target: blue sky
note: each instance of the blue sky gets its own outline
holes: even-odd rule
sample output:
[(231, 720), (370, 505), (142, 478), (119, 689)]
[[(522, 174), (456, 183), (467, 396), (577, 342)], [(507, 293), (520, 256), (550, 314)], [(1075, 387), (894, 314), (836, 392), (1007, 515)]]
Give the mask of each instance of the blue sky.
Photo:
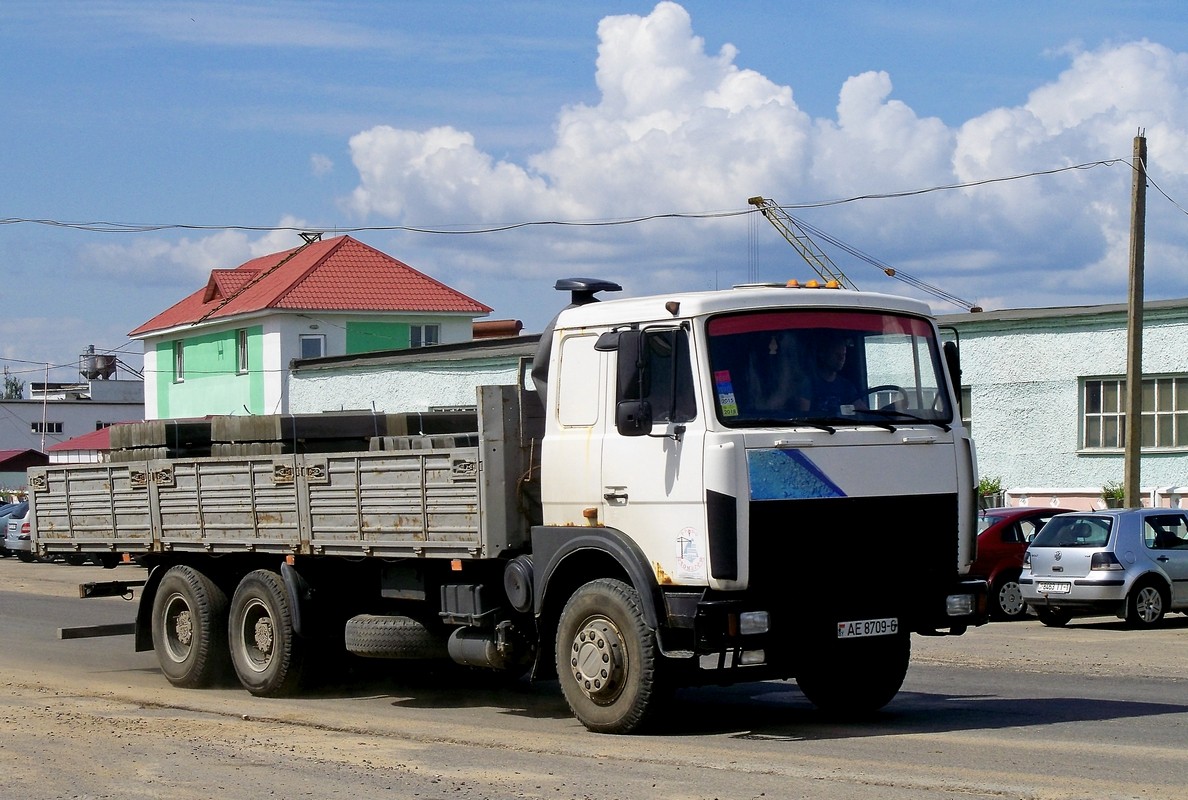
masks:
[[(628, 295), (812, 276), (775, 230), (752, 215), (669, 219), (609, 226), (534, 226), (510, 232), (461, 235), (414, 233), (398, 226), (463, 231), (529, 221), (606, 222), (656, 215), (746, 211), (752, 194), (796, 205), (937, 187), (1101, 162), (1109, 165), (977, 187), (795, 210), (796, 217), (893, 266), (989, 309), (1124, 301), (1132, 139), (1140, 127), (1147, 132), (1151, 177), (1172, 200), (1153, 190), (1148, 200), (1147, 296), (1188, 298), (1188, 174), (1188, 6), (1178, 2), (603, 2), (68, 2), (8, 0), (0, 6), (0, 78), (5, 102), (0, 137), (0, 220), (1, 263), (6, 310), (0, 322), (0, 359), (21, 378), (40, 381), (51, 362), (51, 380), (71, 380), (82, 348), (117, 349), (136, 368), (140, 346), (124, 334), (203, 284), (209, 272), (299, 244), (295, 229), (374, 228), (351, 234), (494, 307), (493, 318), (516, 318), (538, 331), (565, 298), (550, 288), (558, 276), (589, 275), (619, 280)], [(828, 246), (828, 253), (864, 291), (915, 292)], [(98, 233), (31, 220), (168, 226), (154, 230)], [(937, 314), (960, 310), (934, 301)]]

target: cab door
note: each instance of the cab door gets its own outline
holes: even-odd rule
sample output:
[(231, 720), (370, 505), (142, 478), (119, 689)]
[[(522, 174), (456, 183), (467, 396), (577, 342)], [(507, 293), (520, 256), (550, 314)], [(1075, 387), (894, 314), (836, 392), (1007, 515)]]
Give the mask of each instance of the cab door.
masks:
[(703, 473), (704, 415), (698, 396), (691, 355), (690, 332), (683, 326), (665, 326), (623, 333), (624, 347), (617, 348), (616, 387), (611, 396), (602, 457), (602, 516), (605, 524), (626, 533), (642, 548), (660, 584), (704, 585), (707, 579), (708, 561)]

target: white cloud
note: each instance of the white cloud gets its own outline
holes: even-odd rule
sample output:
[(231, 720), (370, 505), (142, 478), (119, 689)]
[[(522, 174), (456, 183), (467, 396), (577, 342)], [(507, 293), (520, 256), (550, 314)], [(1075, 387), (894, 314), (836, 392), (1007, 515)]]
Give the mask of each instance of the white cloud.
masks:
[[(519, 163), (490, 154), (470, 132), (447, 125), (416, 131), (383, 124), (357, 133), (348, 143), (359, 183), (341, 205), (360, 220), (433, 227), (493, 225), (540, 220), (613, 220), (641, 215), (745, 208), (745, 199), (757, 193), (790, 204), (980, 181), (1121, 156), (1121, 165), (896, 199), (870, 200), (804, 213), (816, 225), (895, 266), (968, 299), (1025, 305), (1100, 301), (1102, 281), (1123, 292), (1130, 178), (1129, 143), (1140, 127), (1150, 135), (1152, 175), (1172, 196), (1188, 196), (1188, 55), (1148, 41), (1109, 44), (1092, 51), (1070, 45), (1059, 56), (1069, 64), (1053, 81), (1035, 88), (1022, 106), (992, 109), (955, 127), (919, 114), (894, 95), (893, 76), (876, 70), (852, 76), (840, 86), (835, 118), (811, 119), (794, 101), (793, 90), (737, 63), (747, 56), (729, 45), (709, 54), (684, 7), (661, 1), (650, 14), (609, 16), (600, 23), (595, 79), (600, 99), (558, 109), (552, 144)], [(675, 284), (696, 288), (741, 277), (746, 264), (746, 221), (661, 222), (612, 228), (540, 227), (508, 234), (399, 241), (399, 255), (462, 287), (481, 284), (483, 276), (554, 277), (563, 273), (624, 276), (635, 294)], [(1150, 253), (1159, 259), (1160, 291), (1188, 296), (1188, 238), (1179, 211), (1151, 202)], [(198, 270), (248, 242), (229, 235), (207, 247), (190, 241), (151, 256)], [(796, 258), (765, 226), (759, 235), (782, 275)], [(858, 264), (846, 269), (862, 288), (904, 290)]]
[(322, 154), (315, 153), (310, 156), (310, 165), (312, 174), (317, 177), (321, 177), (332, 173), (334, 168), (334, 163), (332, 159)]
[(196, 238), (185, 237), (176, 241), (148, 237), (135, 239), (128, 244), (116, 243), (94, 244), (84, 246), (82, 256), (88, 266), (109, 277), (135, 280), (142, 283), (176, 286), (188, 292), (199, 289), (212, 269), (232, 269), (255, 257), (299, 246), (300, 241), (295, 230), (305, 227), (304, 221), (291, 216), (285, 216), (278, 222), (277, 229), (256, 236), (240, 230), (226, 230)]

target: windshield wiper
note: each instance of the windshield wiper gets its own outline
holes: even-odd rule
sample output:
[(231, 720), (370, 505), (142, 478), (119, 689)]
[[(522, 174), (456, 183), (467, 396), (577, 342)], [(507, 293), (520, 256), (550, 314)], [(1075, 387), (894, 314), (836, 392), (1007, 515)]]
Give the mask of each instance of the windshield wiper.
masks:
[(813, 427), (833, 435), (837, 430), (829, 422), (839, 422), (839, 420), (831, 419), (827, 420), (811, 419), (796, 417), (772, 417), (768, 418), (749, 418), (745, 420), (748, 427), (786, 427), (790, 426)]
[[(867, 409), (860, 412), (866, 414), (870, 414), (890, 419), (904, 420), (913, 422), (917, 422), (938, 427), (947, 433), (951, 431), (951, 426), (941, 421), (925, 418), (908, 412), (888, 409)], [(892, 426), (890, 430), (895, 430)]]

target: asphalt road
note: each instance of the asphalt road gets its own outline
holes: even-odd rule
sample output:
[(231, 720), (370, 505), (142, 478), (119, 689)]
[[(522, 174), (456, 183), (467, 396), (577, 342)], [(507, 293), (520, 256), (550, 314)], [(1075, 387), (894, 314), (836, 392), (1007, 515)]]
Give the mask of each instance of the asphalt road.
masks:
[(1162, 630), (1133, 633), (1111, 618), (1077, 621), (1064, 630), (1047, 629), (1034, 621), (993, 624), (956, 638), (913, 638), (914, 658), (904, 691), (871, 721), (840, 723), (817, 714), (792, 683), (770, 682), (682, 691), (662, 733), (619, 738), (589, 734), (569, 715), (555, 683), (499, 683), (477, 673), (376, 662), (368, 670), (329, 677), (325, 685), (294, 699), (255, 699), (236, 686), (198, 691), (175, 690), (162, 678), (151, 653), (133, 653), (130, 637), (59, 641), (58, 627), (129, 621), (135, 605), (116, 598), (79, 600), (76, 587), (81, 581), (138, 578), (140, 570), (31, 564), (0, 560), (0, 798), (340, 798), (732, 798), (876, 798), (930, 800), (937, 798), (1188, 798), (1188, 618), (1174, 614)]

